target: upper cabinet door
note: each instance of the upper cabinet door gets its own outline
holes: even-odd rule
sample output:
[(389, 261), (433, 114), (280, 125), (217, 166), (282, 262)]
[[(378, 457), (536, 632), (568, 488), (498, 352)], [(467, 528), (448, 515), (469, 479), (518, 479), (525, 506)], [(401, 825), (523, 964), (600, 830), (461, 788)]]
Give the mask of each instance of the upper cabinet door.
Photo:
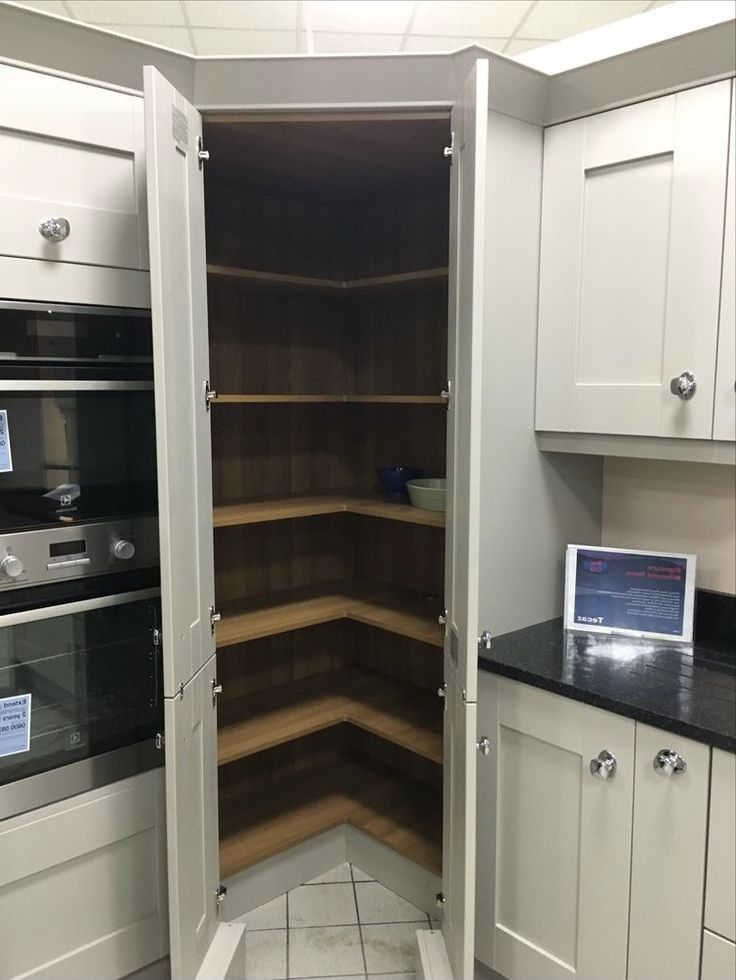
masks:
[(711, 438), (716, 355), (731, 82), (724, 81), (553, 127), (545, 133), (536, 428), (541, 430), (698, 438)]
[(477, 691), (480, 485), (482, 353), (486, 159), (489, 69), (489, 61), (477, 60), (452, 111), (453, 152), (451, 174), (448, 346), (448, 368), (450, 387), (447, 434), (447, 516), (445, 600), (448, 606), (446, 652), (466, 701), (475, 702)]
[(205, 392), (209, 374), (203, 178), (198, 155), (202, 118), (154, 68), (145, 69), (145, 113), (153, 332), (164, 648), (164, 695), (173, 697), (215, 653), (215, 639), (210, 620), (214, 597), (213, 535), (210, 418)]
[(201, 136), (201, 117), (153, 67), (144, 68), (145, 125), (150, 243), (158, 475), (166, 737), (166, 795), (171, 969), (174, 980), (216, 980), (227, 976), (234, 957), (242, 956), (242, 927), (217, 926), (217, 892), (219, 877), (217, 787), (216, 656), (210, 609), (214, 595), (211, 468), (209, 416), (205, 395), (208, 370), (208, 353), (203, 185), (198, 155)]
[(727, 188), (720, 317), (714, 414), (713, 439), (736, 441), (736, 161), (736, 81), (732, 85), (731, 123)]

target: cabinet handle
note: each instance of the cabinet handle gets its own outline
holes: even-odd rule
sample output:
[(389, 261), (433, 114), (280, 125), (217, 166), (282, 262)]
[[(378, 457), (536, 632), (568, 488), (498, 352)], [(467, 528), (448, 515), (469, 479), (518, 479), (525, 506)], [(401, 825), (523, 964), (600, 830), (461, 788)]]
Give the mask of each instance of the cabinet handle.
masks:
[(481, 736), (478, 740), (476, 744), (478, 750), (482, 755), (487, 756), (490, 754), (491, 748), (491, 744), (490, 739), (486, 736)]
[(683, 400), (689, 400), (693, 398), (696, 393), (697, 387), (696, 379), (693, 373), (689, 371), (685, 371), (678, 376), (672, 379), (670, 383), (670, 392)]
[(589, 766), (591, 774), (597, 778), (605, 780), (613, 777), (617, 768), (617, 761), (614, 755), (605, 749), (600, 752), (596, 758), (591, 760)]
[(67, 219), (59, 217), (46, 217), (39, 222), (39, 232), (45, 240), (55, 243), (60, 242), (66, 239), (70, 233), (70, 224)]
[(653, 763), (654, 770), (660, 775), (664, 777), (676, 776), (687, 772), (687, 764), (683, 757), (675, 750), (671, 749), (661, 749), (655, 756)]

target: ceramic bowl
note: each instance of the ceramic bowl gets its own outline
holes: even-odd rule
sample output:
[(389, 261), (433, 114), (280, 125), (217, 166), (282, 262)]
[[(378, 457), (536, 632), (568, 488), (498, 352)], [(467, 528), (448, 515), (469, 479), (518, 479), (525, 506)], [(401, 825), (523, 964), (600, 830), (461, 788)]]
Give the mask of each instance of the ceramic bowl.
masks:
[(376, 469), (382, 487), (388, 494), (405, 494), (407, 481), (421, 477), (422, 471), (414, 467), (402, 466), (391, 466)]
[(411, 504), (418, 508), (436, 511), (444, 511), (446, 507), (446, 479), (434, 478), (432, 479), (413, 479), (408, 481), (406, 485)]

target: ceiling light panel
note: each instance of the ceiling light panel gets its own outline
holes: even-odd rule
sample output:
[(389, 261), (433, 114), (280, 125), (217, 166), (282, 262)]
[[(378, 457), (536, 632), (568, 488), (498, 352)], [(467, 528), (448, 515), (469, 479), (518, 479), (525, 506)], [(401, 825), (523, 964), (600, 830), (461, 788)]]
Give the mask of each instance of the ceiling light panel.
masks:
[(75, 17), (87, 23), (104, 25), (113, 24), (170, 25), (185, 26), (182, 8), (178, 0), (68, 0), (68, 5)]
[(343, 33), (402, 34), (407, 27), (414, 3), (397, 0), (330, 0), (304, 0), (304, 10), (305, 18), (313, 30)]
[(444, 36), (482, 36), (507, 37), (511, 35), (531, 5), (531, 0), (451, 0), (451, 2), (433, 2), (423, 0), (417, 3), (411, 33), (418, 34)]
[(222, 0), (184, 0), (190, 22), (195, 27), (276, 30), (295, 30), (297, 25), (297, 4), (296, 0)]

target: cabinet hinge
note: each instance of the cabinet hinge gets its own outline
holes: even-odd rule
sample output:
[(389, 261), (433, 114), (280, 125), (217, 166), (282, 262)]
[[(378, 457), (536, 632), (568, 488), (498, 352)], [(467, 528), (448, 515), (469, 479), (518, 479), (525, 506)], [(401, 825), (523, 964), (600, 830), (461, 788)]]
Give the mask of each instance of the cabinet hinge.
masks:
[(440, 392), (440, 397), (445, 400), (449, 404), (451, 398), (452, 390), (452, 382), (448, 379), (446, 388)]
[(197, 150), (198, 166), (201, 171), (205, 162), (209, 161), (210, 155), (208, 150), (204, 149), (202, 138), (200, 135), (197, 139)]
[(218, 682), (216, 678), (212, 678), (212, 701), (213, 705), (216, 705), (218, 696), (223, 693), (223, 685)]
[(444, 908), (446, 902), (444, 892), (440, 891), (440, 892), (436, 893), (435, 900), (438, 908)]
[(217, 613), (215, 606), (211, 605), (209, 608), (210, 625), (211, 629), (211, 634), (214, 635), (215, 633), (216, 624), (221, 621), (222, 616), (218, 611)]
[(220, 884), (215, 891), (215, 901), (216, 913), (219, 914), (220, 909), (226, 898), (227, 894), (227, 887)]
[(160, 751), (164, 749), (165, 745), (165, 737), (163, 733), (159, 732), (156, 735), (154, 740), (155, 748)]
[(162, 630), (158, 628), (154, 628), (152, 632), (152, 637), (153, 647), (157, 648), (161, 647), (162, 643)]
[(177, 693), (176, 697), (177, 695), (182, 701), (184, 697), (184, 694), (185, 686), (183, 682), (181, 682), (178, 689)]
[(211, 388), (210, 385), (209, 380), (206, 380), (204, 385), (205, 395), (205, 406), (207, 411), (211, 410), (210, 409), (211, 403), (217, 400), (217, 391)]
[(443, 154), (445, 158), (450, 159), (451, 163), (454, 152), (455, 144), (454, 135), (455, 137), (454, 131), (452, 131), (450, 145), (444, 147)]
[(480, 649), (491, 650), (492, 635), (490, 631), (484, 629), (478, 638), (478, 646)]

